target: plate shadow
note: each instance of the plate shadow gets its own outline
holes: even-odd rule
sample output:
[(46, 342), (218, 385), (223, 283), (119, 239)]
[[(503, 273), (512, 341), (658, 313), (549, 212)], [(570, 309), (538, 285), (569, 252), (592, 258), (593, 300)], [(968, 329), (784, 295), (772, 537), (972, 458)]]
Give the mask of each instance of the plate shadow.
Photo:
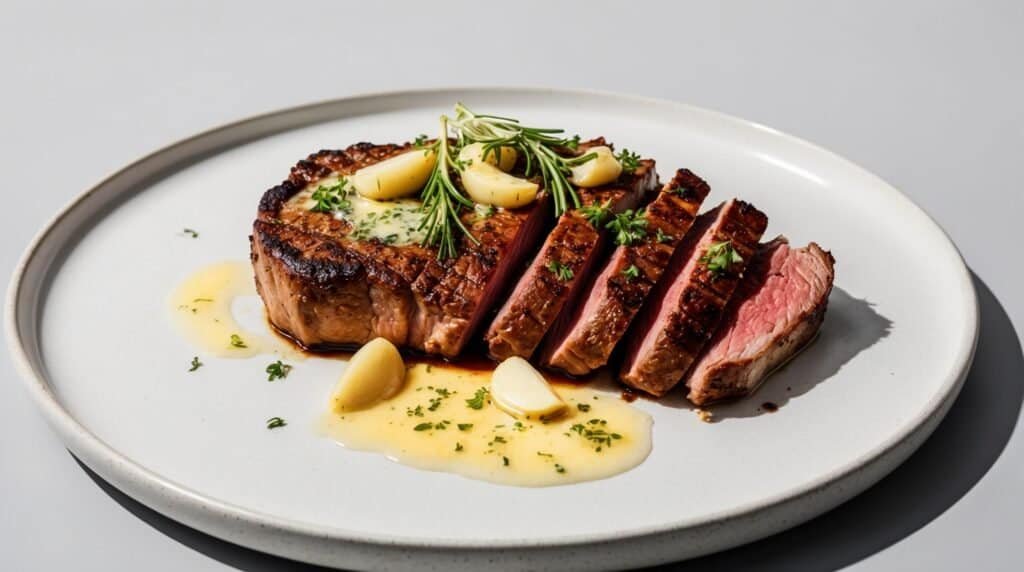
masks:
[[(800, 526), (750, 544), (692, 560), (648, 569), (683, 572), (720, 569), (745, 569), (799, 571), (832, 570), (848, 566), (882, 550), (917, 531), (942, 514), (980, 481), (1003, 451), (1015, 427), (1024, 397), (1024, 354), (1010, 318), (985, 283), (972, 273), (980, 304), (980, 336), (975, 360), (960, 394), (949, 413), (930, 438), (904, 464), (867, 491), (839, 507)], [(236, 569), (257, 572), (282, 570), (312, 572), (330, 570), (266, 554), (220, 540), (161, 515), (124, 494), (79, 462), (84, 472), (116, 502), (144, 522), (185, 546)], [(856, 316), (862, 319), (866, 304), (840, 291), (833, 317)], [(878, 341), (888, 329), (887, 319), (869, 317)], [(851, 350), (870, 342), (871, 335), (859, 335), (843, 344)], [(838, 361), (830, 367), (842, 367)]]

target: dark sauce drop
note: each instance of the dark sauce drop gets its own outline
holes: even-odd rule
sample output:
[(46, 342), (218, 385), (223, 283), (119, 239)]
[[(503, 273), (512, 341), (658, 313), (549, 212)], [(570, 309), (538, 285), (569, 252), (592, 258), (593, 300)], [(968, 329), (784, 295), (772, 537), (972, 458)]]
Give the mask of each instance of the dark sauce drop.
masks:
[(629, 388), (624, 388), (621, 393), (621, 398), (625, 401), (631, 403), (635, 401), (639, 397), (638, 393)]
[(778, 411), (779, 407), (775, 403), (771, 402), (764, 402), (760, 407), (765, 411), (771, 413)]

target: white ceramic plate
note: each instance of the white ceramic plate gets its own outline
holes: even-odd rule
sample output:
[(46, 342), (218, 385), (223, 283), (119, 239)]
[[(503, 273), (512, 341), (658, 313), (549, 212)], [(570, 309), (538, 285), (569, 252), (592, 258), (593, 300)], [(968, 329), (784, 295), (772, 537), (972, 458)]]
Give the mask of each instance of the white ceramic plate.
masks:
[[(475, 569), (489, 562), (504, 568), (596, 569), (635, 566), (694, 556), (756, 539), (807, 520), (860, 492), (898, 465), (926, 438), (952, 403), (971, 362), (977, 331), (976, 297), (963, 262), (942, 230), (903, 195), (878, 178), (829, 152), (769, 128), (677, 103), (601, 93), (513, 89), (469, 89), (384, 94), (333, 101), (256, 117), (185, 140), (130, 165), (82, 195), (55, 218), (31, 245), (8, 291), (7, 326), (8, 342), (32, 393), (69, 448), (95, 471), (131, 496), (177, 520), (224, 539), (299, 560), (355, 568)], [(348, 451), (317, 435), (312, 428), (338, 371), (338, 362), (308, 360), (284, 382), (268, 384), (262, 372), (266, 359), (215, 360), (194, 375), (184, 371), (195, 352), (168, 322), (167, 296), (177, 281), (205, 263), (248, 256), (247, 238), (261, 192), (284, 178), (295, 161), (320, 148), (340, 148), (357, 141), (399, 142), (435, 129), (437, 116), (461, 99), (472, 107), (610, 140), (656, 158), (663, 174), (686, 165), (711, 182), (714, 202), (736, 195), (752, 202), (770, 215), (769, 236), (784, 232), (795, 245), (814, 240), (831, 249), (838, 261), (836, 287), (819, 341), (749, 400), (714, 411), (718, 422), (705, 424), (681, 402), (635, 402), (655, 418), (653, 454), (640, 467), (611, 479), (553, 488), (513, 488), (400, 466), (377, 455)], [(290, 420), (286, 430), (267, 431), (263, 421), (276, 414)], [(197, 241), (180, 235), (183, 226), (200, 230)], [(770, 415), (758, 407), (769, 400), (781, 407)]]

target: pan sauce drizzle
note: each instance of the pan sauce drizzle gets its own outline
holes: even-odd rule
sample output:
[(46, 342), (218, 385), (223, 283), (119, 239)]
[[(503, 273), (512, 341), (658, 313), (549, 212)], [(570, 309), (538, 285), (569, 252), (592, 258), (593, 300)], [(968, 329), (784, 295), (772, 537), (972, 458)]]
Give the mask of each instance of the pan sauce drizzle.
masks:
[(348, 448), (381, 453), (397, 462), (422, 469), (455, 473), (475, 479), (516, 486), (550, 486), (606, 478), (626, 471), (640, 464), (650, 453), (652, 418), (612, 395), (572, 384), (556, 384), (554, 388), (570, 408), (564, 416), (544, 423), (538, 420), (516, 420), (485, 400), (480, 409), (470, 408), (466, 401), (473, 398), (479, 388), (488, 388), (491, 373), (417, 363), (408, 369), (405, 386), (399, 394), (366, 410), (354, 412), (325, 414), (320, 423), (322, 433)]

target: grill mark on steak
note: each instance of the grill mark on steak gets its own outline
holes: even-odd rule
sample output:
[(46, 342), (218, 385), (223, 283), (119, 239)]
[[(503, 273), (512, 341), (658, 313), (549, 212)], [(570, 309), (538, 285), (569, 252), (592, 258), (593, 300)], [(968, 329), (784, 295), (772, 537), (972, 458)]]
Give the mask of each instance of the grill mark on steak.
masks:
[(812, 241), (806, 248), (792, 249), (784, 237), (779, 237), (760, 247), (727, 309), (721, 325), (687, 376), (688, 398), (699, 406), (716, 401), (744, 396), (755, 390), (772, 372), (780, 367), (814, 339), (823, 321), (834, 279), (834, 257)]
[[(514, 356), (530, 358), (562, 311), (579, 293), (606, 246), (607, 233), (595, 228), (576, 210), (570, 210), (562, 215), (495, 318), (485, 336), (489, 354), (493, 359), (501, 360)], [(658, 183), (653, 160), (644, 159), (633, 173), (625, 173), (615, 182), (598, 188), (578, 190), (582, 205), (602, 204), (609, 200), (611, 211), (617, 213), (635, 206), (642, 196)], [(549, 267), (554, 262), (567, 268), (573, 275), (567, 280), (561, 281)], [(579, 145), (582, 153), (590, 146), (605, 143), (603, 139)]]
[(315, 351), (357, 346), (379, 336), (412, 349), (448, 357), (458, 355), (483, 315), (489, 311), (509, 268), (518, 268), (536, 243), (543, 225), (543, 200), (516, 210), (500, 209), (483, 221), (471, 211), (462, 214), (462, 220), (480, 245), (460, 236), (459, 257), (438, 262), (435, 249), (416, 245), (387, 245), (376, 239), (354, 240), (347, 237), (352, 225), (327, 213), (314, 212), (289, 200), (305, 188), (331, 175), (350, 175), (358, 169), (413, 149), (412, 145), (378, 145), (360, 143), (343, 150), (323, 150), (297, 163), (286, 181), (268, 190), (261, 199), (251, 239), (251, 254), (258, 292), (264, 300), (271, 324), (302, 345)]
[[(680, 169), (646, 207), (647, 234), (644, 240), (636, 244), (617, 247), (599, 273), (590, 280), (573, 308), (564, 311), (544, 343), (540, 361), (546, 367), (580, 377), (607, 363), (616, 345), (625, 333), (640, 307), (668, 265), (676, 248), (695, 220), (700, 207), (710, 190), (706, 182), (687, 169)], [(630, 280), (623, 272), (634, 265), (639, 269), (640, 275)]]
[[(657, 396), (664, 395), (680, 381), (713, 333), (746, 265), (751, 259), (767, 224), (767, 217), (748, 203), (733, 199), (700, 216), (676, 251), (670, 264), (672, 270), (662, 277), (630, 330), (626, 355), (620, 371), (620, 378), (626, 385)], [(731, 265), (728, 270), (716, 275), (699, 261), (711, 244), (729, 240), (736, 252), (743, 258), (743, 262)]]

